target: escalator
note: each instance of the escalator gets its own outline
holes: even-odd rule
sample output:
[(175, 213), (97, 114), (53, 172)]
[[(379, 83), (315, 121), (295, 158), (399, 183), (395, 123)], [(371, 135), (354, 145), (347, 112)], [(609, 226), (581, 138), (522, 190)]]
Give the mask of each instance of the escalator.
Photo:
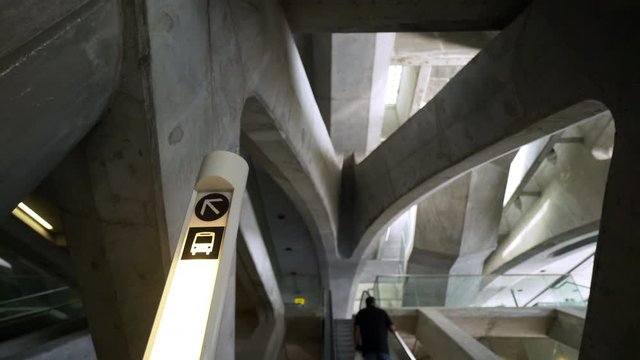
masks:
[(388, 340), (389, 347), (391, 358), (394, 360), (416, 360), (416, 358), (402, 338), (396, 330), (394, 333), (389, 333)]
[[(353, 331), (353, 320), (334, 320), (335, 354), (335, 360), (350, 360), (354, 359), (359, 360), (363, 359), (362, 354), (354, 352)], [(391, 358), (394, 360), (417, 360), (407, 345), (397, 331), (392, 333), (388, 332), (388, 342)]]
[(23, 358), (29, 353), (37, 353), (38, 348), (71, 334), (86, 331), (87, 323), (79, 296), (74, 290), (61, 284), (57, 280), (43, 276), (8, 276), (4, 275), (0, 279), (0, 359), (16, 359)]

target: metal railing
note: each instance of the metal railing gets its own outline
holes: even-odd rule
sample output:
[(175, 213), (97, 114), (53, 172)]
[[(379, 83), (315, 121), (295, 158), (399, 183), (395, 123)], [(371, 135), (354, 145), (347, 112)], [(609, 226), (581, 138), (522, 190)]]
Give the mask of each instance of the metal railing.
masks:
[(416, 358), (402, 338), (398, 332), (394, 331), (395, 332), (390, 333), (389, 340), (389, 347), (392, 354), (391, 354), (394, 359), (401, 360), (416, 360)]
[(336, 360), (336, 352), (334, 334), (332, 301), (331, 296), (331, 291), (325, 291), (324, 302), (324, 326), (323, 330), (324, 344), (324, 360)]
[(72, 319), (82, 318), (84, 314), (81, 302), (76, 293), (68, 287), (59, 287), (9, 299), (0, 302), (0, 341), (8, 339), (31, 331), (38, 330), (45, 327)]

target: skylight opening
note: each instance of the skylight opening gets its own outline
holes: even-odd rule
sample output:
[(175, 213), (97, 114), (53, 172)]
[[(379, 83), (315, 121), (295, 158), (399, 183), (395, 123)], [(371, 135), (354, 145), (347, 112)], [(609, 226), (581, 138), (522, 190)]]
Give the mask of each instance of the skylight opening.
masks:
[(390, 65), (388, 70), (387, 83), (385, 97), (385, 105), (395, 105), (397, 102), (398, 95), (401, 77), (402, 75), (402, 65)]

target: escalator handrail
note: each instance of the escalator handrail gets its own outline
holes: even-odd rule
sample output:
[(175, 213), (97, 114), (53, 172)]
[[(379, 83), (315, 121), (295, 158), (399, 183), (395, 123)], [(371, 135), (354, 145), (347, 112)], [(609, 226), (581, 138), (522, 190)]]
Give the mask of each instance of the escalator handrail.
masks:
[(0, 302), (0, 306), (2, 306), (16, 302), (33, 298), (35, 298), (46, 295), (58, 292), (61, 292), (69, 289), (69, 287), (61, 287), (59, 288), (53, 289), (41, 292), (7, 300)]
[(393, 334), (396, 339), (400, 344), (407, 357), (411, 360), (416, 360), (416, 358), (411, 351), (399, 334), (397, 331), (393, 331)]

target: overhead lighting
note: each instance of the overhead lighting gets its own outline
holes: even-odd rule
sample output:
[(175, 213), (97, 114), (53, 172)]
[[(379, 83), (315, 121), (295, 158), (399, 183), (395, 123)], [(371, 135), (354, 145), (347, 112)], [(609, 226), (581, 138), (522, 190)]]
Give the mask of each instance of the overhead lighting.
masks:
[(51, 224), (50, 224), (43, 218), (33, 210), (27, 206), (27, 205), (22, 202), (18, 203), (18, 208), (21, 210), (34, 220), (39, 224), (46, 229), (50, 231), (54, 229), (53, 228)]
[(10, 269), (12, 269), (12, 265), (8, 262), (2, 258), (0, 258), (0, 266), (3, 267)]
[(397, 102), (398, 94), (402, 72), (402, 65), (390, 65), (388, 71), (386, 88), (385, 97), (385, 105), (395, 105)]
[(56, 242), (49, 231), (53, 230), (52, 225), (24, 203), (20, 202), (16, 208), (12, 212), (12, 214), (37, 233), (49, 241)]

